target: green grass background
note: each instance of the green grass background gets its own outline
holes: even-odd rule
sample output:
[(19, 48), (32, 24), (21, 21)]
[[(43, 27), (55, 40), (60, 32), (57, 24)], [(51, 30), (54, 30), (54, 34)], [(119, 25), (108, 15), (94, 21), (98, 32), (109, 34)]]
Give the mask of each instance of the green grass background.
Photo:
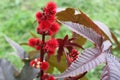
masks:
[[(23, 65), (23, 63), (17, 57), (12, 54), (14, 51), (5, 40), (3, 37), (4, 33), (6, 35), (15, 41), (19, 43), (23, 42), (27, 42), (28, 38), (30, 38), (30, 33), (28, 32), (34, 32), (35, 34), (35, 30), (36, 24), (33, 24), (33, 23), (35, 19), (35, 13), (40, 10), (41, 10), (41, 6), (42, 8), (49, 0), (4, 0), (0, 1), (0, 58), (5, 58), (9, 60), (20, 70)], [(115, 33), (115, 34), (118, 38), (120, 41), (120, 17), (120, 1), (118, 0), (52, 0), (55, 1), (57, 3), (58, 7), (64, 8), (65, 7), (70, 7), (78, 9), (79, 8), (84, 12), (93, 20), (98, 20), (106, 24), (111, 30), (111, 31)], [(87, 75), (87, 76), (89, 79), (90, 80), (99, 80), (100, 75), (102, 67), (102, 66), (100, 67), (90, 71)], [(62, 27), (57, 36), (58, 37), (62, 37), (70, 31), (65, 28), (66, 27)], [(22, 46), (24, 47), (27, 52), (29, 49), (28, 47)], [(115, 53), (116, 54), (119, 56), (120, 56), (117, 52), (116, 50)], [(69, 35), (71, 35), (70, 33)]]

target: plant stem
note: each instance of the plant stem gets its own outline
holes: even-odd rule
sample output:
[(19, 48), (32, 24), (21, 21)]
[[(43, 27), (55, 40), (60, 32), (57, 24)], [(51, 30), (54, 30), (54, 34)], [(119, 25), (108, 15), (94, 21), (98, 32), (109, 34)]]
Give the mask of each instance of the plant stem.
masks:
[(69, 67), (72, 62), (71, 63), (70, 57), (65, 50), (64, 48), (64, 53), (67, 60), (67, 67)]
[[(45, 53), (43, 47), (44, 49), (45, 39), (45, 34), (43, 32), (42, 36), (42, 40), (43, 44), (41, 47), (40, 54), (40, 60), (42, 63), (44, 59), (44, 55)], [(44, 71), (40, 69), (40, 80), (42, 80), (42, 77), (44, 73)]]

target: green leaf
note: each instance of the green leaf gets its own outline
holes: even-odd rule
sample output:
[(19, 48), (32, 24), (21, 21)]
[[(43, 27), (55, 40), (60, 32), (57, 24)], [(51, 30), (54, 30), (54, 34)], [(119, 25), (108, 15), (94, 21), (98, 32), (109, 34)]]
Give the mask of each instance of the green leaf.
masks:
[(31, 59), (38, 58), (36, 57), (40, 56), (40, 51), (36, 50), (32, 50), (34, 51), (30, 51), (29, 54), (29, 58)]
[(30, 32), (31, 36), (35, 38), (38, 38), (38, 36), (32, 32)]
[(19, 44), (21, 45), (28, 45), (28, 43), (23, 42), (21, 43)]
[[(66, 66), (66, 57), (64, 56), (61, 57), (61, 60), (59, 64), (55, 55), (54, 55), (50, 57), (49, 61), (50, 67), (48, 71), (50, 73), (54, 72), (53, 71), (54, 66), (55, 67), (61, 72), (63, 72), (66, 68), (67, 64)], [(50, 71), (50, 69), (51, 69), (51, 70)]]
[(73, 41), (79, 45), (84, 45), (86, 41), (86, 39), (78, 34), (74, 32), (73, 31), (73, 36), (72, 34), (73, 38), (77, 38)]
[(88, 78), (84, 76), (85, 77), (80, 78), (80, 80), (88, 80)]

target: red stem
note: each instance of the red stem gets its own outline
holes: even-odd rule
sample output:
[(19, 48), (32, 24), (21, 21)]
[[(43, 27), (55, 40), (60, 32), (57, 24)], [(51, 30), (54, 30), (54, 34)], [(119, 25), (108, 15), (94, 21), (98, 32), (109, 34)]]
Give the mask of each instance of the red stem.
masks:
[[(43, 32), (42, 36), (42, 40), (43, 44), (41, 47), (40, 54), (40, 60), (42, 63), (44, 59), (44, 55), (45, 53), (43, 48), (45, 43), (45, 34)], [(40, 69), (40, 80), (42, 80), (42, 77), (44, 73), (44, 71)]]
[(67, 60), (67, 67), (69, 67), (72, 62), (71, 63), (70, 57), (65, 50), (64, 48), (64, 53)]

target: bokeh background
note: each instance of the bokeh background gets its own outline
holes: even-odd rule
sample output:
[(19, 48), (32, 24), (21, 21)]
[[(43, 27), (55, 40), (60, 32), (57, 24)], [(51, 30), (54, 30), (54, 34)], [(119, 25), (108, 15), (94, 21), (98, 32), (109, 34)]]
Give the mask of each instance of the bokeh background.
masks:
[[(35, 32), (35, 30), (36, 24), (33, 24), (35, 19), (35, 13), (41, 9), (49, 0), (4, 0), (0, 1), (0, 58), (5, 58), (10, 61), (20, 70), (23, 65), (23, 63), (17, 57), (12, 54), (14, 51), (5, 40), (3, 36), (3, 35), (7, 35), (9, 37), (13, 40), (19, 43), (23, 42), (27, 42), (28, 38), (30, 38), (30, 32), (36, 33)], [(93, 20), (98, 20), (106, 24), (111, 30), (118, 38), (119, 42), (120, 40), (120, 4), (120, 0), (53, 0), (51, 1), (55, 1), (60, 8), (70, 7), (78, 9), (78, 8), (82, 10), (84, 12)], [(87, 76), (89, 79), (90, 80), (99, 80), (100, 74), (102, 71), (102, 66), (99, 67), (90, 71), (87, 75)], [(57, 36), (58, 37), (62, 37), (69, 32), (70, 32), (66, 27), (62, 27)], [(120, 56), (119, 51), (115, 51), (114, 54)], [(29, 52), (29, 47), (23, 46), (27, 52), (28, 50)], [(71, 36), (71, 34), (68, 35)]]

